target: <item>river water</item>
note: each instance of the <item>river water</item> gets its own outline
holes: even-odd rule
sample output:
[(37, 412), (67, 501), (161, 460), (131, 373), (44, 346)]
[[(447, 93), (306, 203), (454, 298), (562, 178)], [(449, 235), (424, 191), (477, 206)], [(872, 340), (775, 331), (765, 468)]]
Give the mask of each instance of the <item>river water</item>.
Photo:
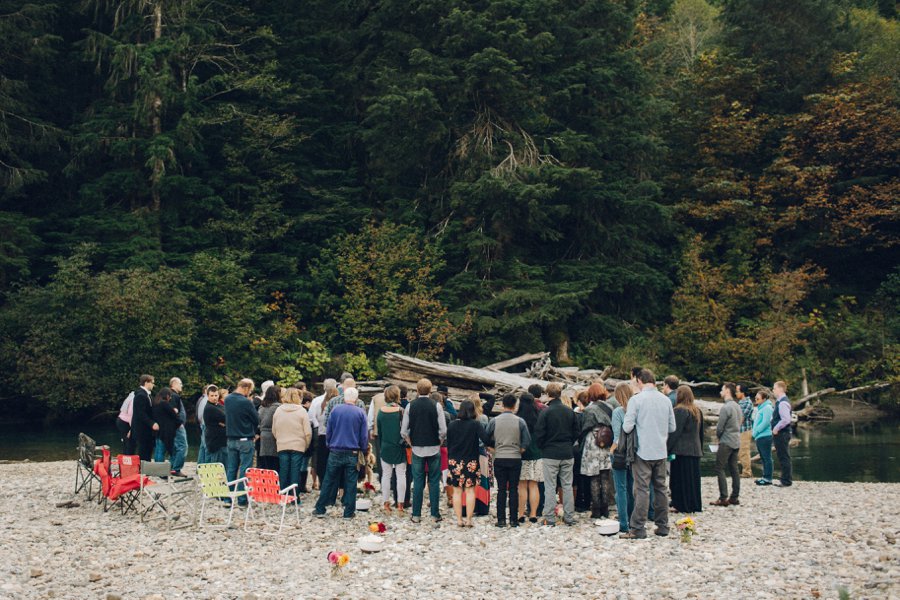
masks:
[[(900, 482), (900, 420), (881, 420), (862, 423), (833, 423), (798, 429), (795, 434), (801, 444), (791, 449), (795, 479), (817, 481)], [(57, 426), (50, 429), (20, 424), (0, 426), (0, 460), (15, 460), (50, 461), (75, 459), (78, 432), (83, 431), (101, 443), (109, 444), (115, 453), (121, 450), (114, 424), (96, 421), (82, 426)], [(196, 426), (189, 425), (189, 461), (196, 460), (199, 432)], [(714, 457), (707, 449), (701, 463), (703, 475), (713, 475)], [(707, 439), (713, 440), (713, 431), (707, 433)], [(775, 465), (777, 476), (778, 464), (776, 458)]]

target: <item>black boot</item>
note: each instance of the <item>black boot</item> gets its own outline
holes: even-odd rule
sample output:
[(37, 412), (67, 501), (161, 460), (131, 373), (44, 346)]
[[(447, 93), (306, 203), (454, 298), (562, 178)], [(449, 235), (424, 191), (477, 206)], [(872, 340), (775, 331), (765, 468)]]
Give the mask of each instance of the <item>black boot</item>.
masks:
[(307, 493), (307, 489), (306, 484), (307, 486), (308, 471), (303, 471), (300, 475), (299, 489), (299, 493), (303, 494)]

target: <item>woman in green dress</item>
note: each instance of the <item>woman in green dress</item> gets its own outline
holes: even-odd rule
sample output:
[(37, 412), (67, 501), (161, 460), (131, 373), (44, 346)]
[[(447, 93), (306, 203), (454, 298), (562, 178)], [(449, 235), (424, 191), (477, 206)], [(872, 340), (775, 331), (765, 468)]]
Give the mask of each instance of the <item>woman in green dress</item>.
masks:
[(379, 411), (376, 417), (378, 435), (375, 440), (380, 444), (381, 476), (381, 487), (385, 512), (391, 513), (391, 483), (392, 475), (396, 472), (397, 489), (396, 507), (399, 514), (404, 512), (403, 506), (406, 487), (406, 453), (400, 433), (403, 411), (399, 404), (400, 398), (400, 389), (396, 386), (390, 386), (385, 391), (385, 404)]

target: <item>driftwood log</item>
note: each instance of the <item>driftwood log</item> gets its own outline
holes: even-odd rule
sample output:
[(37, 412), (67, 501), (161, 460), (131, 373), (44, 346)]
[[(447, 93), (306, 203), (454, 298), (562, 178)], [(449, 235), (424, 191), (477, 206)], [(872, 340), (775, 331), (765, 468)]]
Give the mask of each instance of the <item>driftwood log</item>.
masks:
[(835, 392), (835, 388), (828, 388), (806, 395), (797, 400), (791, 402), (791, 406), (792, 410), (798, 410), (808, 403), (812, 401)]
[(890, 387), (897, 383), (885, 382), (876, 382), (878, 383), (869, 384), (840, 391), (834, 392), (834, 395), (845, 395), (868, 392), (883, 389)]
[[(452, 399), (464, 399), (478, 392), (487, 392), (499, 394), (524, 390), (537, 383), (543, 390), (552, 381), (560, 381), (569, 385), (585, 386), (599, 379), (607, 369), (601, 371), (557, 368), (551, 366), (546, 372), (548, 380), (484, 368), (480, 369), (461, 365), (456, 365), (425, 360), (394, 353), (385, 354), (389, 373), (386, 380), (391, 383), (404, 385), (408, 388), (414, 388), (417, 381), (422, 378), (427, 378), (437, 385), (446, 385)], [(713, 401), (696, 400), (707, 422), (717, 422), (722, 403)], [(606, 378), (603, 382), (610, 392), (624, 380), (613, 378)], [(710, 382), (694, 383), (684, 382), (688, 385), (706, 385)], [(504, 363), (496, 363), (490, 366), (494, 368)], [(541, 356), (537, 360), (542, 362), (546, 358)], [(515, 367), (521, 361), (509, 364)]]
[(483, 367), (483, 369), (493, 371), (499, 371), (528, 362), (533, 362), (544, 358), (549, 357), (549, 352), (543, 352), (539, 353), (525, 354), (520, 356)]

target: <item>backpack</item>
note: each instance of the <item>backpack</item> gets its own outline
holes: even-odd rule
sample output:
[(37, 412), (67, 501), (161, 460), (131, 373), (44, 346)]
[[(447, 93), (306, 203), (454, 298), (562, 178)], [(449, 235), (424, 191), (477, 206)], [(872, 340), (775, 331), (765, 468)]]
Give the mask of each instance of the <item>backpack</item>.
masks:
[(593, 436), (595, 444), (600, 448), (607, 448), (611, 446), (613, 442), (613, 432), (611, 427), (602, 423), (593, 429)]
[[(593, 436), (595, 444), (600, 448), (609, 448), (613, 442), (613, 432), (611, 426), (605, 424), (601, 424), (593, 429)], [(611, 419), (613, 410), (604, 400), (597, 403), (610, 420)]]
[(619, 438), (619, 442), (615, 450), (612, 454), (612, 468), (622, 470), (628, 468), (634, 460), (635, 450), (635, 431), (628, 433), (622, 431)]

